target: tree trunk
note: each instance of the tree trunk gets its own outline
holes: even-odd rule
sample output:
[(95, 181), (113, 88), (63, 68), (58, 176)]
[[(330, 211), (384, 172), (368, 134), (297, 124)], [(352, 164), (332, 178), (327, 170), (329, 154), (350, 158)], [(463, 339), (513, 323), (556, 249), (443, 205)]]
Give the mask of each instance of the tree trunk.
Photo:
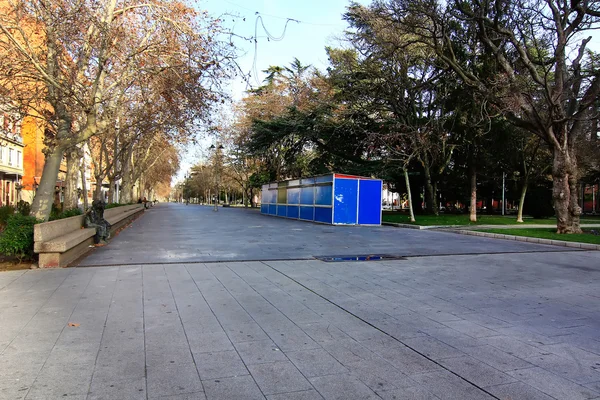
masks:
[(95, 176), (96, 182), (96, 187), (94, 193), (94, 197), (93, 195), (94, 200), (103, 200), (102, 191), (102, 177), (100, 176)]
[(31, 215), (33, 215), (40, 220), (47, 221), (49, 218), (54, 200), (56, 182), (60, 168), (60, 166), (63, 156), (63, 148), (56, 147), (46, 155), (42, 176), (33, 201), (31, 211)]
[(405, 180), (409, 202), (409, 206), (410, 222), (415, 222), (414, 212), (413, 207), (412, 196), (409, 177), (407, 169), (403, 169)]
[(521, 192), (519, 203), (518, 213), (517, 218), (517, 222), (521, 223), (525, 222), (523, 220), (523, 211), (524, 203), (528, 186), (528, 180), (527, 175), (524, 180)]
[(84, 210), (87, 210), (88, 206), (88, 194), (86, 182), (85, 169), (85, 163), (81, 163), (81, 168), (80, 170), (82, 182), (82, 186), (83, 204)]
[(63, 209), (73, 209), (78, 207), (78, 199), (79, 197), (77, 189), (79, 170), (80, 154), (79, 150), (75, 145), (66, 151), (67, 170), (66, 175), (66, 182), (64, 202)]
[(555, 211), (557, 219), (557, 233), (562, 234), (577, 233), (581, 233), (580, 222), (581, 208), (578, 203), (579, 199), (579, 191), (577, 175), (576, 160), (566, 151), (555, 148), (553, 150), (554, 155), (552, 175), (553, 177), (553, 199)]
[(471, 164), (470, 169), (470, 222), (477, 222), (477, 175), (475, 166)]
[(109, 182), (108, 199), (108, 203), (114, 203), (115, 201), (115, 187), (116, 183), (114, 179), (113, 178), (109, 178)]
[(439, 210), (436, 204), (435, 193), (431, 177), (430, 169), (428, 165), (423, 165), (424, 169), (425, 180), (426, 202), (426, 212), (430, 214), (439, 215)]

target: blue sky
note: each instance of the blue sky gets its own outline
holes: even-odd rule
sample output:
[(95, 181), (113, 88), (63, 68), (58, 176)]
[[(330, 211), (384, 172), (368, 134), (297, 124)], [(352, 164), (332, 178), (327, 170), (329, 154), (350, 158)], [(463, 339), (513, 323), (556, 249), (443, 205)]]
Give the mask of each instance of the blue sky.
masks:
[[(288, 66), (295, 56), (304, 64), (309, 64), (323, 70), (327, 64), (327, 58), (324, 50), (325, 46), (337, 46), (347, 24), (342, 19), (342, 15), (349, 4), (349, 0), (305, 0), (301, 1), (285, 0), (204, 0), (198, 4), (214, 16), (223, 15), (224, 20), (223, 25), (238, 35), (246, 37), (254, 37), (258, 12), (270, 34), (275, 37), (281, 36), (285, 28), (285, 35), (281, 41), (269, 40), (259, 21), (257, 31), (256, 68), (259, 74), (258, 78), (259, 82), (265, 77), (261, 71), (272, 65)], [(236, 39), (235, 44), (240, 48), (240, 57), (238, 61), (244, 73), (251, 72), (255, 55), (254, 44), (241, 39)], [(241, 98), (247, 85), (240, 78), (232, 83), (232, 96), (237, 99)], [(286, 26), (287, 17), (301, 22), (289, 21)], [(259, 86), (254, 78), (250, 82), (255, 86)], [(240, 16), (235, 19), (225, 13)], [(368, 0), (364, 0), (360, 3), (369, 4)]]

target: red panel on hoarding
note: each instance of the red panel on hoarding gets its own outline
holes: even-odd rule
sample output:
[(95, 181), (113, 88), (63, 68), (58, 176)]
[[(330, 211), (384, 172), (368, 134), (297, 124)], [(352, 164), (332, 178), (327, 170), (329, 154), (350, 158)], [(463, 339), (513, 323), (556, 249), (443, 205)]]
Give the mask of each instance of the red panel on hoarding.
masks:
[(369, 177), (355, 176), (355, 175), (337, 174), (337, 173), (333, 175), (337, 178), (348, 179), (374, 179)]

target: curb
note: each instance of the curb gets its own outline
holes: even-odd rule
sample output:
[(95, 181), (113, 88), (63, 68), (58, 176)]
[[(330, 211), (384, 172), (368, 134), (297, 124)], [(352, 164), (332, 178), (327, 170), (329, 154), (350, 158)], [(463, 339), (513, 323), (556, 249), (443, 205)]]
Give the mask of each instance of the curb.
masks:
[(453, 229), (448, 229), (443, 231), (465, 235), (485, 237), (499, 239), (510, 240), (533, 243), (566, 247), (583, 249), (586, 250), (600, 250), (600, 245), (585, 243), (554, 240), (520, 236), (508, 235), (476, 231)]
[(440, 229), (451, 228), (449, 229), (462, 227), (464, 225), (433, 225), (427, 226), (408, 224), (398, 223), (386, 222), (382, 222), (382, 225), (391, 226), (402, 228), (410, 229), (423, 230)]

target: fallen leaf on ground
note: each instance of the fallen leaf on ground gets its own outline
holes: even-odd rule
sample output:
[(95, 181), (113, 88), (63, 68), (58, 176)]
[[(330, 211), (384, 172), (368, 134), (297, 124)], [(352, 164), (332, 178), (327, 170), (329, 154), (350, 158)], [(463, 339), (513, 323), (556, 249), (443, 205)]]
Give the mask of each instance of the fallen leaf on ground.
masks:
[(75, 323), (69, 322), (68, 325), (70, 327), (79, 327), (80, 325), (79, 323)]

